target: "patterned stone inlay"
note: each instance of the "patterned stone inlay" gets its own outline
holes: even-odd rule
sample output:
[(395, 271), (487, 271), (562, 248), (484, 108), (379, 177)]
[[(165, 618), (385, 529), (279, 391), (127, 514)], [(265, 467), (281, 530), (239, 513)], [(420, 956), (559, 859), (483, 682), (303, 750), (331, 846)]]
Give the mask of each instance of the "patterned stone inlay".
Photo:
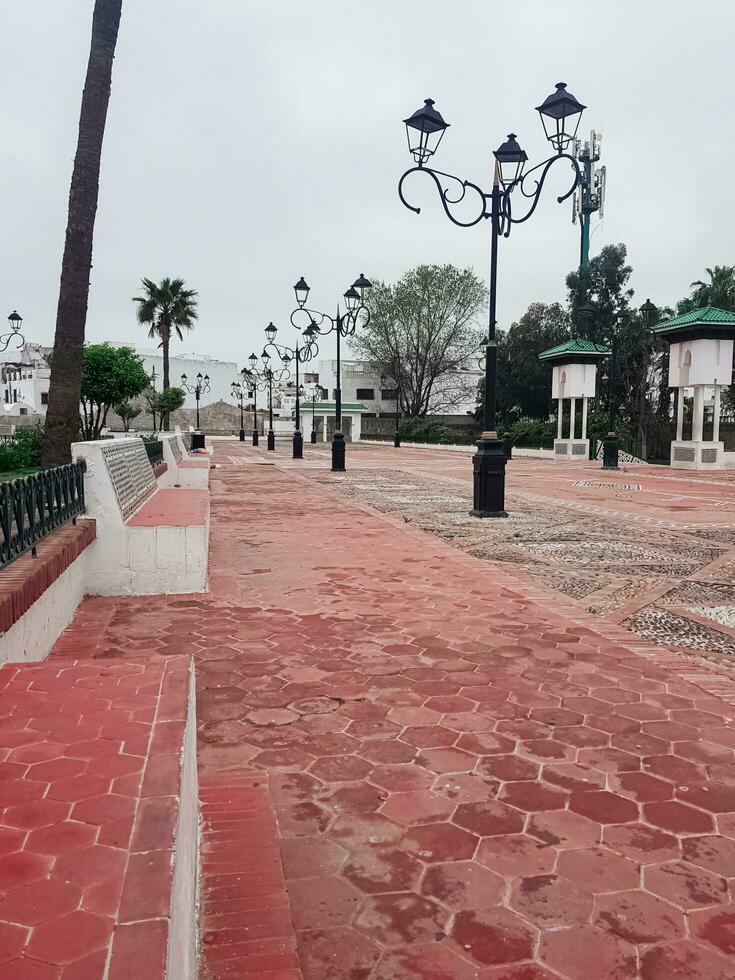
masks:
[(637, 483), (623, 483), (595, 481), (574, 481), (573, 485), (577, 487), (588, 488), (612, 488), (618, 491), (641, 491), (641, 485)]
[(127, 519), (138, 507), (156, 491), (157, 484), (149, 458), (142, 442), (137, 440), (134, 442), (113, 442), (103, 448), (103, 454), (123, 518)]

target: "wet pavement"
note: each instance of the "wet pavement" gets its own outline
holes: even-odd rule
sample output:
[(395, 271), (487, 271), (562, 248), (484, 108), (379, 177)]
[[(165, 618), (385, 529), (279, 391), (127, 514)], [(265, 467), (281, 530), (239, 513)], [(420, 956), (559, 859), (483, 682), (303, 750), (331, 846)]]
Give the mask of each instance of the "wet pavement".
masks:
[[(693, 675), (687, 659), (650, 644), (510, 570), (472, 557), (407, 523), (379, 513), (296, 471), (295, 464), (235, 443), (215, 443), (208, 595), (87, 600), (55, 649), (55, 654), (116, 659), (192, 655), (196, 662), (203, 839), (202, 922), (203, 977), (273, 980), (579, 980), (641, 977), (645, 980), (726, 980), (735, 970), (735, 692), (731, 681), (713, 669)], [(306, 468), (328, 465), (321, 451), (305, 461)]]

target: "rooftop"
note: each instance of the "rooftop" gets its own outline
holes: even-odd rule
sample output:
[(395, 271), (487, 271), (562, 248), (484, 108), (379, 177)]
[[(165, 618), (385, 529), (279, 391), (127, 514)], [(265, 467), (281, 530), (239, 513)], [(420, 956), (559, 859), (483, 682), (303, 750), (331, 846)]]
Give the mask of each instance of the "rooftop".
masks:
[(684, 314), (666, 319), (654, 327), (655, 333), (665, 333), (683, 328), (689, 328), (701, 325), (730, 325), (735, 327), (735, 312), (727, 311), (713, 306), (707, 305)]
[(577, 355), (606, 356), (610, 354), (610, 349), (596, 344), (584, 338), (573, 338), (552, 348), (540, 353), (538, 356), (540, 360), (547, 360), (560, 358), (564, 355)]

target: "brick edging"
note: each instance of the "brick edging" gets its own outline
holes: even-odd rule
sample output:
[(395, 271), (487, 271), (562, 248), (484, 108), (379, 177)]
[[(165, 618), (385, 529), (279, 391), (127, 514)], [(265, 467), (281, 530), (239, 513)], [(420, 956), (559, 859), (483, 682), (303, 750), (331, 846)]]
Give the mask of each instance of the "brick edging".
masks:
[(0, 636), (8, 631), (28, 610), (33, 604), (63, 573), (96, 538), (96, 521), (88, 519), (79, 519), (76, 524), (69, 523), (57, 529), (36, 545), (37, 558), (28, 553), (0, 571)]

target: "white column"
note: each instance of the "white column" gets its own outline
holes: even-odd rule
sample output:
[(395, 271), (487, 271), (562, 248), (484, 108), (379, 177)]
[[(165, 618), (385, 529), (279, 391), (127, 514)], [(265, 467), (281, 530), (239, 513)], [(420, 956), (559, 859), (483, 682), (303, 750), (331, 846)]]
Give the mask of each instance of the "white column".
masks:
[(557, 432), (557, 439), (561, 440), (562, 438), (563, 405), (563, 399), (560, 397), (558, 400), (558, 409)]
[(323, 418), (323, 442), (329, 442), (328, 435), (328, 431), (327, 418), (326, 414)]
[(676, 433), (676, 441), (682, 441), (683, 437), (684, 402), (684, 393), (685, 389), (682, 386), (677, 389), (677, 410)]
[(587, 428), (588, 406), (588, 399), (585, 395), (582, 400), (582, 438), (583, 440), (587, 438)]
[(721, 387), (718, 383), (714, 388), (713, 426), (713, 433), (712, 442), (719, 442), (720, 416), (721, 407), (720, 405), (721, 395), (720, 393)]
[(697, 442), (702, 441), (704, 414), (704, 385), (694, 385), (694, 404), (692, 430), (692, 441)]
[(570, 398), (570, 414), (569, 437), (570, 440), (574, 439), (576, 415), (576, 398)]

